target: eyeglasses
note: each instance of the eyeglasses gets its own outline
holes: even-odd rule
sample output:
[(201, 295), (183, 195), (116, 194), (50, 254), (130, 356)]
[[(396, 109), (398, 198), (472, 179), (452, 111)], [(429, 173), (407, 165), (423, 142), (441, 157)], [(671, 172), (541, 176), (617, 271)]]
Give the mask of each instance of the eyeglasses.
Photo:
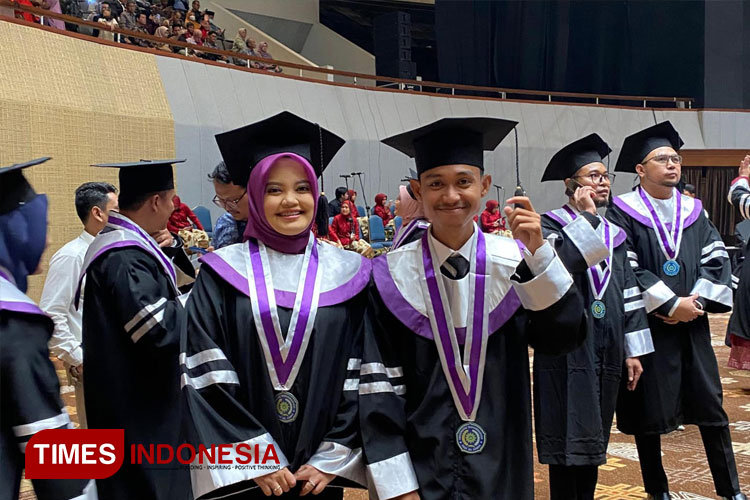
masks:
[(225, 209), (234, 210), (238, 209), (238, 205), (245, 196), (248, 191), (244, 190), (242, 196), (234, 200), (225, 200), (217, 195), (216, 194), (212, 200), (213, 203), (220, 208)]
[(573, 177), (581, 178), (586, 177), (590, 179), (593, 184), (599, 184), (603, 182), (611, 184), (614, 180), (617, 174), (607, 172), (603, 173), (597, 172), (593, 172), (585, 175), (578, 175)]
[(651, 158), (643, 161), (642, 164), (644, 164), (650, 161), (654, 161), (659, 164), (663, 165), (667, 165), (669, 161), (675, 164), (681, 164), (683, 159), (681, 155), (677, 154), (671, 155), (658, 155)]

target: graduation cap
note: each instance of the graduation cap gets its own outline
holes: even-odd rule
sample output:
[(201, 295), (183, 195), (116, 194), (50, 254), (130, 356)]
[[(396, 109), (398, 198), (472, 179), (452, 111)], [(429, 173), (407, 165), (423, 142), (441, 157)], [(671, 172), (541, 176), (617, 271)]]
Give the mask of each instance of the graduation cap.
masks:
[(174, 180), (172, 166), (187, 161), (184, 159), (166, 159), (162, 160), (142, 160), (134, 162), (95, 164), (91, 166), (106, 168), (119, 168), (119, 179), (120, 189), (119, 198), (121, 206), (126, 206), (143, 195), (174, 189)]
[(308, 160), (313, 167), (317, 175), (321, 176), (324, 170), (344, 144), (345, 140), (333, 133), (288, 111), (285, 111), (274, 116), (246, 126), (216, 135), (215, 138), (222, 156), (229, 170), (235, 184), (246, 186), (251, 169), (264, 158), (273, 154), (289, 152), (297, 154)]
[(603, 139), (597, 134), (593, 133), (566, 146), (557, 152), (552, 158), (546, 168), (542, 178), (542, 182), (553, 180), (563, 180), (571, 177), (582, 167), (591, 163), (600, 162), (612, 151)]
[(615, 167), (615, 171), (636, 173), (635, 166), (645, 159), (649, 153), (658, 148), (666, 146), (672, 147), (676, 151), (680, 149), (684, 143), (677, 132), (669, 121), (665, 121), (640, 131), (627, 137), (624, 141), (618, 160)]
[(52, 158), (48, 157), (43, 157), (22, 163), (19, 163), (4, 167), (0, 167), (0, 215), (5, 214), (15, 209), (20, 205), (30, 201), (37, 195), (32, 187), (25, 178), (23, 174), (23, 169), (44, 163)]
[(473, 165), (484, 171), (483, 151), (492, 151), (519, 122), (504, 119), (480, 117), (481, 118), (444, 118), (422, 127), (387, 138), (380, 141), (415, 159), (418, 175), (430, 169), (444, 165), (459, 164)]

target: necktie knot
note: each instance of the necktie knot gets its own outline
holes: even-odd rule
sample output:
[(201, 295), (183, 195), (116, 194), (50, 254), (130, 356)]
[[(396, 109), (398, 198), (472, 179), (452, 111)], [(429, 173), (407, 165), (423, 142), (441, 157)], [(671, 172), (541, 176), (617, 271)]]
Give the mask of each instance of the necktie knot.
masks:
[(468, 274), (470, 267), (469, 261), (459, 254), (454, 254), (445, 261), (441, 267), (441, 273), (449, 279), (458, 280), (462, 279)]

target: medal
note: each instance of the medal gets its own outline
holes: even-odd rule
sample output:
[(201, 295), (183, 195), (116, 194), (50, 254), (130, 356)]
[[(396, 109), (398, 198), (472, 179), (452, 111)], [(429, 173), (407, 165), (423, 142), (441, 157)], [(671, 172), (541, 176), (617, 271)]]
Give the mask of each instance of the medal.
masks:
[(280, 422), (285, 423), (290, 423), (295, 421), (298, 413), (299, 403), (296, 397), (291, 393), (287, 391), (283, 391), (276, 394), (275, 401), (276, 412)]
[(665, 262), (663, 266), (663, 270), (666, 275), (671, 277), (679, 274), (680, 269), (680, 265), (676, 260), (670, 259)]
[(605, 317), (606, 313), (606, 307), (603, 302), (599, 300), (595, 300), (591, 306), (591, 310), (592, 314), (595, 319), (601, 319)]
[(486, 246), (484, 234), (475, 228), (475, 243), (473, 247), (470, 263), (470, 276), (474, 277), (469, 283), (469, 302), (472, 306), (470, 317), (467, 325), (463, 359), (459, 347), (449, 303), (440, 274), (439, 265), (432, 257), (433, 251), (428, 231), (422, 237), (422, 253), (425, 278), (421, 284), (433, 336), (446, 380), (450, 389), (455, 406), (460, 416), (465, 422), (456, 432), (456, 442), (460, 450), (465, 453), (480, 453), (486, 441), (486, 436), (481, 426), (474, 422), (480, 401), (488, 336), (488, 317), (484, 307), (486, 275)]
[(652, 226), (657, 234), (660, 247), (667, 260), (662, 267), (664, 274), (671, 277), (678, 275), (681, 267), (676, 260), (679, 251), (683, 230), (684, 221), (681, 213), (682, 207), (682, 196), (678, 193), (672, 195), (676, 198), (673, 219), (671, 223), (672, 232), (669, 231), (669, 226), (665, 226), (642, 188), (638, 187), (638, 191), (642, 202), (647, 209)]
[(314, 324), (320, 293), (320, 277), (318, 262), (318, 250), (315, 237), (311, 234), (304, 254), (301, 273), (287, 335), (282, 337), (271, 273), (266, 247), (261, 241), (248, 240), (249, 255), (246, 261), (249, 289), (254, 321), (263, 351), (269, 376), (275, 390), (280, 391), (275, 397), (275, 409), (280, 422), (289, 423), (295, 421), (300, 410), (298, 399), (289, 391), (294, 383), (307, 348)]
[(459, 427), (456, 432), (456, 443), (461, 451), (467, 454), (473, 454), (480, 453), (486, 444), (486, 433), (480, 425), (473, 421), (471, 422), (466, 422)]

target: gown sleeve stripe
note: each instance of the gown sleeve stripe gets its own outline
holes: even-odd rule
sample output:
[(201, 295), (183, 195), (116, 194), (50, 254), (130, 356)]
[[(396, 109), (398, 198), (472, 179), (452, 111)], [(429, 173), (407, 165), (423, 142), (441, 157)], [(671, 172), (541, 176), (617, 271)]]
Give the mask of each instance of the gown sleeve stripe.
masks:
[(562, 230), (579, 251), (589, 267), (593, 266), (606, 259), (609, 255), (609, 251), (589, 221), (584, 217), (578, 217), (572, 222), (564, 226)]
[(360, 370), (361, 364), (361, 358), (350, 358), (348, 361), (347, 366), (347, 370), (349, 371), (356, 370), (356, 371)]
[(239, 379), (235, 371), (231, 370), (214, 370), (197, 377), (191, 377), (184, 373), (181, 375), (181, 389), (187, 386), (193, 387), (194, 389), (199, 390), (214, 384), (235, 384), (239, 385)]
[(628, 299), (635, 297), (639, 297), (641, 296), (641, 292), (639, 287), (630, 287), (632, 288), (625, 289), (623, 292), (623, 299), (627, 300)]
[(722, 284), (716, 284), (704, 278), (699, 278), (696, 283), (691, 292), (691, 294), (697, 294), (706, 299), (722, 304), (731, 308), (732, 306), (732, 291), (730, 287)]
[(380, 461), (367, 465), (367, 473), (369, 477), (369, 482), (375, 485), (378, 497), (381, 499), (389, 499), (413, 491), (418, 490), (419, 486), (413, 466), (408, 452)]
[(705, 256), (711, 253), (716, 249), (719, 248), (724, 249), (726, 248), (724, 242), (720, 240), (716, 241), (715, 241), (708, 245), (704, 247), (701, 251), (701, 256)]
[(222, 350), (218, 348), (213, 348), (211, 349), (207, 349), (198, 353), (188, 357), (185, 352), (180, 354), (179, 359), (180, 364), (185, 365), (189, 370), (208, 362), (222, 360), (227, 360), (227, 359)]
[(625, 333), (625, 357), (637, 357), (654, 352), (654, 348), (650, 329), (646, 328), (641, 330)]
[(356, 482), (362, 485), (366, 485), (366, 475), (363, 460), (362, 447), (353, 449), (338, 443), (330, 441), (322, 441), (316, 452), (306, 463), (324, 473), (336, 475)]
[(144, 323), (136, 330), (131, 334), (131, 340), (136, 343), (147, 333), (162, 322), (166, 309), (166, 305), (164, 305), (156, 312)]
[(394, 393), (398, 395), (406, 395), (406, 385), (398, 385), (394, 386), (388, 381), (378, 381), (380, 382), (361, 383), (358, 388), (360, 396), (381, 393)]
[(717, 248), (703, 257), (702, 257), (700, 262), (702, 266), (703, 265), (716, 258), (724, 258), (729, 259), (729, 255), (724, 248)]
[(732, 288), (735, 290), (737, 290), (739, 286), (739, 277), (735, 275), (732, 275)]
[(64, 409), (61, 409), (61, 413), (57, 415), (30, 423), (17, 426), (13, 426), (13, 431), (16, 437), (20, 437), (32, 435), (40, 431), (48, 429), (55, 429), (64, 426), (66, 426), (71, 423), (70, 417)]
[(384, 374), (391, 378), (403, 377), (404, 373), (402, 367), (385, 367), (383, 363), (373, 362), (375, 363), (368, 363), (361, 365), (360, 371), (360, 375), (380, 374)]
[(151, 315), (153, 311), (159, 308), (166, 303), (167, 299), (168, 298), (162, 297), (159, 300), (152, 304), (147, 305), (137, 312), (129, 322), (125, 324), (124, 328), (126, 332), (130, 333), (136, 325)]
[(646, 310), (650, 313), (673, 298), (675, 294), (663, 281), (659, 280), (650, 287), (643, 291), (642, 295), (646, 306)]
[(345, 379), (343, 390), (346, 391), (358, 391), (359, 387), (359, 379), (352, 378), (350, 379)]

